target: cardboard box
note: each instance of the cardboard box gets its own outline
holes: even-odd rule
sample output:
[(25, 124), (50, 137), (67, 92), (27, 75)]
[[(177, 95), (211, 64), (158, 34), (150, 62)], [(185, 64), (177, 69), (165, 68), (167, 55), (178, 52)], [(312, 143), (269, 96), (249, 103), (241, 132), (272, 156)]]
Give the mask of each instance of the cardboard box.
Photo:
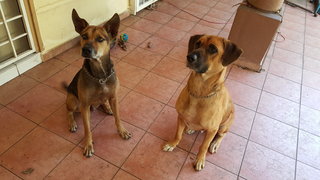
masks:
[(240, 58), (234, 63), (240, 66), (246, 68), (259, 72), (261, 69), (268, 50), (276, 33), (277, 33), (278, 28), (282, 21), (282, 16), (279, 14), (283, 14), (283, 12), (277, 13), (263, 12), (259, 10), (249, 6), (245, 5), (240, 5), (237, 10), (237, 11), (228, 39), (235, 43), (245, 51)]

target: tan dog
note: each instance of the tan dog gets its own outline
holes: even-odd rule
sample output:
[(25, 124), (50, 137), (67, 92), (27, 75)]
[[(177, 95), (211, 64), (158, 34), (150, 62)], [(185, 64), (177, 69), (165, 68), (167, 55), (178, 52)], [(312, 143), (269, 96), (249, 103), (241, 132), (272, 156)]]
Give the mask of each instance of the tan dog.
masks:
[(119, 14), (115, 14), (103, 27), (95, 26), (91, 26), (83, 19), (78, 16), (77, 12), (73, 8), (72, 15), (72, 19), (76, 30), (81, 36), (80, 44), (82, 48), (82, 55), (85, 59), (82, 67), (67, 88), (68, 93), (66, 102), (68, 113), (69, 127), (71, 132), (75, 132), (77, 129), (77, 125), (73, 113), (80, 110), (84, 125), (85, 138), (84, 155), (88, 157), (92, 156), (94, 152), (93, 146), (92, 135), (90, 127), (90, 107), (102, 105), (105, 111), (110, 114), (113, 112), (118, 132), (123, 139), (129, 139), (131, 135), (123, 126), (120, 120), (119, 113), (119, 109), (117, 95), (119, 88), (119, 81), (114, 70), (112, 62), (110, 58), (110, 47), (117, 35), (120, 22)]
[(222, 140), (234, 119), (234, 107), (224, 83), (226, 72), (226, 66), (233, 62), (241, 55), (242, 51), (236, 45), (229, 41), (219, 37), (203, 35), (195, 35), (190, 38), (187, 59), (187, 66), (193, 70), (186, 85), (179, 96), (175, 106), (178, 113), (178, 123), (175, 139), (167, 143), (163, 148), (164, 151), (172, 151), (179, 143), (182, 137), (184, 131), (201, 130), (206, 131), (206, 135), (201, 146), (200, 145), (195, 164), (195, 169), (199, 171), (205, 167), (205, 159), (208, 148), (210, 153), (216, 152), (219, 147)]

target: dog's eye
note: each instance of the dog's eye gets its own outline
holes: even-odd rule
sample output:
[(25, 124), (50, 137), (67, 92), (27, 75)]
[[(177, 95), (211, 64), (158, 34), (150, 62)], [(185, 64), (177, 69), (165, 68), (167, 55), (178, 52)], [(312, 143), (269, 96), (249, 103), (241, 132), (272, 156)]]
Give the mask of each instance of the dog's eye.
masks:
[(97, 37), (99, 38), (95, 39), (99, 42), (103, 42), (105, 39), (101, 37)]
[(208, 50), (209, 53), (213, 54), (217, 52), (218, 51), (215, 45), (211, 44), (210, 43)]
[(87, 40), (88, 38), (89, 37), (85, 34), (81, 35), (81, 36), (83, 40)]

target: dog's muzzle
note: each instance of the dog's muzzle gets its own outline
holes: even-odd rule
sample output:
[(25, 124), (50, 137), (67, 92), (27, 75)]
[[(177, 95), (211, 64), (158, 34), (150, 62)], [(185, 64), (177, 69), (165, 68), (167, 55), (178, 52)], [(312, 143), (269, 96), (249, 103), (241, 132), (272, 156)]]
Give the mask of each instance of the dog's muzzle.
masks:
[(82, 56), (86, 58), (92, 58), (94, 55), (94, 50), (92, 46), (86, 44), (82, 49)]

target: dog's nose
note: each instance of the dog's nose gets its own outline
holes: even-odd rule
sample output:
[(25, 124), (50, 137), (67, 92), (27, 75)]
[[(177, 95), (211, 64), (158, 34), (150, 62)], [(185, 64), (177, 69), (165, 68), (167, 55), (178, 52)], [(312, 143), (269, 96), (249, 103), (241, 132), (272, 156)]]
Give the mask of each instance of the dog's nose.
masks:
[(86, 46), (82, 48), (82, 56), (86, 57), (90, 57), (90, 56), (92, 53), (92, 48), (88, 47), (87, 48)]
[(187, 55), (187, 59), (189, 63), (195, 62), (198, 58), (198, 55), (196, 53), (192, 53), (192, 54)]

